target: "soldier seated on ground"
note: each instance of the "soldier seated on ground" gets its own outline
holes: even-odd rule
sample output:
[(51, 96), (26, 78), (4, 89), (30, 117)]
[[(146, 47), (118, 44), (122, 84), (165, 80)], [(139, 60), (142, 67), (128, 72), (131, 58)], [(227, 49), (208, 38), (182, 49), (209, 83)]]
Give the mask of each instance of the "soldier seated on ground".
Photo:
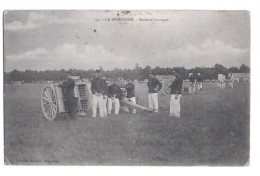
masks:
[(57, 86), (63, 88), (65, 88), (66, 92), (65, 90), (65, 96), (67, 104), (68, 110), (68, 114), (71, 116), (69, 117), (76, 118), (77, 116), (77, 107), (78, 107), (77, 103), (77, 99), (75, 97), (74, 91), (75, 83), (71, 76), (72, 75), (69, 75), (65, 77), (68, 79), (61, 84)]
[(108, 102), (108, 114), (111, 114), (113, 104), (115, 109), (115, 114), (117, 115), (119, 114), (120, 104), (119, 100), (124, 98), (124, 96), (123, 92), (118, 85), (113, 82), (111, 78), (110, 83), (107, 90)]
[[(125, 98), (127, 100), (135, 104), (136, 104), (135, 90), (135, 86), (130, 78), (129, 80), (128, 78), (127, 82), (128, 82), (125, 86), (126, 91), (127, 89), (127, 94)], [(134, 114), (136, 113), (136, 109), (132, 109), (132, 113)]]

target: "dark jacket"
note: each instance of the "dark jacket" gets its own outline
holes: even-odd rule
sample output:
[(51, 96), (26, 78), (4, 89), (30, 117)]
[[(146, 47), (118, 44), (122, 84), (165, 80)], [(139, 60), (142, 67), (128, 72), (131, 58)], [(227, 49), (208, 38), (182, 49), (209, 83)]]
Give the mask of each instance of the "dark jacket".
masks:
[(107, 92), (107, 96), (110, 98), (113, 97), (117, 98), (122, 99), (124, 95), (123, 96), (123, 92), (117, 84), (113, 83), (113, 84), (108, 86)]
[(68, 79), (68, 80), (64, 82), (60, 85), (58, 85), (59, 87), (64, 88), (66, 89), (66, 93), (65, 96), (68, 97), (73, 97), (74, 98), (75, 97), (74, 92), (75, 83), (74, 82), (72, 79)]
[(69, 81), (64, 82), (60, 85), (58, 85), (59, 87), (64, 88), (65, 88), (65, 96), (64, 94), (66, 101), (69, 115), (72, 117), (76, 117), (76, 114), (78, 110), (77, 107), (78, 107), (77, 100), (75, 97), (74, 92), (75, 82), (71, 79), (67, 80)]
[(135, 97), (135, 91), (134, 93), (135, 85), (132, 83), (128, 83), (128, 85), (127, 83), (125, 87), (127, 91), (127, 95), (126, 98), (130, 98)]
[(96, 78), (92, 80), (91, 85), (91, 90), (93, 94), (95, 93), (99, 93), (104, 95), (106, 91), (107, 85), (105, 81), (106, 80), (104, 80), (100, 78)]
[(197, 78), (197, 82), (203, 82), (203, 77), (200, 75), (198, 75)]
[(182, 85), (183, 81), (182, 77), (179, 76), (177, 77), (176, 78), (169, 87), (170, 89), (171, 87), (171, 94), (181, 94), (182, 90)]
[[(162, 88), (162, 84), (161, 83), (158, 79), (154, 78), (150, 78), (147, 84), (148, 86), (148, 90), (149, 88), (148, 93), (156, 93)], [(156, 91), (155, 88), (158, 87), (158, 88)]]
[(195, 78), (192, 74), (189, 78), (189, 79), (191, 83), (195, 83)]

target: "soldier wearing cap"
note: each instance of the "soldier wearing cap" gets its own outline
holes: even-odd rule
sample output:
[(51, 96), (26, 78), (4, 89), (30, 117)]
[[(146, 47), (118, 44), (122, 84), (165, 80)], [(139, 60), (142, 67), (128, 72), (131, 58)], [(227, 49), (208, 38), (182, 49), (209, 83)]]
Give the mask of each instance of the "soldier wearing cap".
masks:
[(123, 92), (117, 84), (111, 79), (110, 83), (107, 89), (108, 103), (108, 114), (111, 114), (112, 108), (113, 104), (114, 105), (115, 111), (115, 115), (118, 115), (119, 114), (120, 106), (120, 101), (118, 101), (124, 97)]
[(197, 78), (197, 86), (198, 90), (202, 90), (203, 84), (203, 78), (200, 73), (198, 73)]
[[(135, 85), (130, 78), (129, 80), (128, 78), (127, 82), (129, 82), (125, 85), (125, 89), (127, 90), (126, 100), (131, 102), (135, 104), (136, 104), (135, 88)], [(132, 109), (132, 113), (134, 114), (136, 113), (136, 109)]]
[(157, 79), (156, 80), (156, 76), (155, 73), (151, 72), (149, 74), (149, 80), (147, 84), (148, 88), (148, 95), (149, 105), (149, 109), (155, 111), (153, 112), (158, 112), (158, 92), (162, 87), (162, 86), (161, 82)]
[(178, 70), (173, 74), (177, 77), (176, 78), (169, 87), (170, 89), (171, 87), (171, 93), (170, 108), (170, 112), (169, 116), (171, 117), (175, 117), (180, 118), (180, 109), (181, 111), (180, 102), (182, 90), (182, 86), (183, 80), (180, 74), (180, 71)]
[(58, 86), (62, 88), (65, 88), (65, 96), (67, 104), (68, 109), (68, 113), (72, 118), (76, 118), (77, 110), (77, 99), (75, 97), (74, 91), (75, 83), (70, 74), (69, 73), (66, 77), (67, 79), (68, 80), (59, 85)]
[(97, 112), (97, 108), (99, 108), (99, 113), (100, 117), (104, 117), (104, 97), (106, 90), (106, 84), (105, 80), (102, 79), (101, 76), (102, 75), (100, 70), (96, 70), (96, 78), (93, 79), (91, 83), (91, 89), (93, 96), (92, 114), (92, 118), (93, 116), (95, 119)]

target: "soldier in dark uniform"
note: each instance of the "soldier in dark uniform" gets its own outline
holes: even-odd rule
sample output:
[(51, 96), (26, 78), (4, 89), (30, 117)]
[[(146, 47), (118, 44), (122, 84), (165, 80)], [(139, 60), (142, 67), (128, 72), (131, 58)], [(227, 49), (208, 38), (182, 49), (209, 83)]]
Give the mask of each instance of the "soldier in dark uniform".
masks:
[(170, 108), (170, 112), (169, 116), (180, 118), (180, 110), (181, 112), (180, 102), (182, 90), (183, 79), (182, 78), (180, 75), (180, 71), (178, 70), (173, 74), (177, 77), (176, 78), (169, 87), (170, 89), (171, 87), (171, 93)]
[(198, 90), (202, 90), (203, 84), (203, 78), (200, 73), (198, 73), (197, 78), (197, 84)]
[[(125, 86), (125, 87), (127, 91), (126, 100), (127, 100), (135, 104), (136, 104), (135, 88), (135, 84), (133, 83), (131, 79), (128, 79), (128, 82)], [(136, 113), (136, 109), (134, 109), (132, 111), (134, 115)]]
[(151, 72), (149, 74), (149, 80), (147, 84), (148, 88), (148, 95), (149, 105), (149, 109), (154, 111), (154, 112), (158, 113), (158, 91), (162, 88), (162, 84), (161, 83), (156, 77), (155, 73)]
[(104, 118), (104, 98), (106, 93), (106, 89), (107, 87), (106, 83), (104, 79), (102, 79), (102, 75), (101, 70), (96, 70), (96, 78), (93, 79), (91, 83), (91, 88), (93, 101), (92, 108), (92, 117), (95, 118), (96, 118), (97, 113), (97, 109), (99, 109), (99, 113), (100, 117)]
[(120, 106), (120, 102), (119, 100), (123, 99), (124, 95), (122, 90), (120, 88), (116, 83), (113, 83), (109, 85), (107, 90), (108, 100), (108, 114), (111, 114), (112, 108), (113, 104), (114, 105), (115, 111), (115, 115), (118, 115), (119, 113)]
[(66, 77), (68, 78), (68, 80), (64, 82), (60, 85), (58, 85), (59, 87), (64, 88), (66, 89), (65, 94), (65, 96), (67, 104), (68, 109), (68, 113), (72, 118), (76, 118), (77, 110), (77, 99), (75, 97), (74, 91), (75, 83), (73, 79), (72, 79), (70, 75)]

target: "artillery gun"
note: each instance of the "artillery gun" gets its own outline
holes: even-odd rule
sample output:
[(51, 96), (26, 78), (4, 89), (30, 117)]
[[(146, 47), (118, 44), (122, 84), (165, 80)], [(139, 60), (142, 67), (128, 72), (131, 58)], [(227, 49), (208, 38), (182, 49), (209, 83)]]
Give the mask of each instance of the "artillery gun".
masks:
[[(60, 84), (56, 83), (49, 83), (44, 86), (41, 96), (41, 105), (44, 116), (47, 120), (54, 120), (59, 114), (68, 113), (67, 103), (66, 100), (65, 96), (66, 92), (66, 88), (62, 88), (58, 86)], [(91, 83), (86, 79), (79, 79), (79, 76), (74, 76), (73, 78), (75, 82), (75, 84), (74, 93), (77, 100), (78, 111), (77, 109), (78, 114), (82, 115), (86, 115), (89, 110), (90, 112), (92, 100)], [(149, 111), (149, 109), (140, 105), (132, 103), (128, 101), (123, 98), (123, 99), (120, 100), (120, 104), (121, 104), (128, 107)], [(122, 87), (121, 88), (125, 97), (127, 94), (127, 90)]]

